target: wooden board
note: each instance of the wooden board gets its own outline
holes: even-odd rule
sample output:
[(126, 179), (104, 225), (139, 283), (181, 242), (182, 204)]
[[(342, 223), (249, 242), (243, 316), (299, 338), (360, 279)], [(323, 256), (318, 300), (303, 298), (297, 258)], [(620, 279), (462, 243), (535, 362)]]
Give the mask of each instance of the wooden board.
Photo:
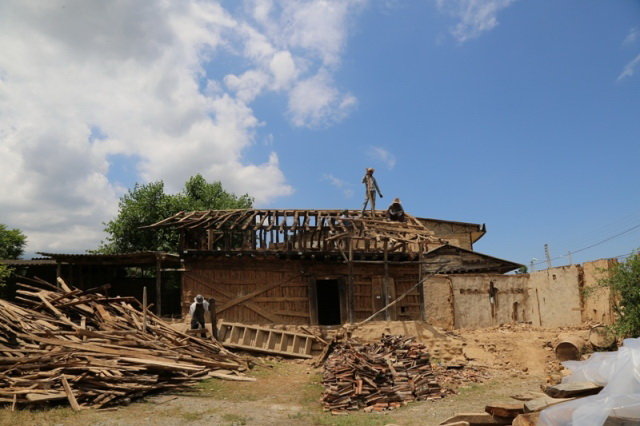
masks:
[(576, 382), (574, 383), (563, 383), (551, 386), (547, 386), (544, 391), (547, 395), (553, 398), (566, 398), (570, 397), (591, 395), (599, 393), (603, 388), (603, 386), (595, 384), (591, 382)]

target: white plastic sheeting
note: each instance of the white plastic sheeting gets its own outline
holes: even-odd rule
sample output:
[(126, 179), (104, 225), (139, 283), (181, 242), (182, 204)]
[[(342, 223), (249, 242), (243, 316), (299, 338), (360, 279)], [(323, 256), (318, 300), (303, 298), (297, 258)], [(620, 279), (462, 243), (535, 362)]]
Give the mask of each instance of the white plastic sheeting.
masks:
[(621, 348), (615, 352), (594, 353), (587, 361), (567, 361), (562, 364), (573, 372), (564, 378), (563, 383), (589, 381), (605, 386), (599, 394), (574, 400), (547, 408), (541, 412), (539, 425), (552, 426), (602, 426), (609, 415), (630, 418), (640, 418), (640, 339), (625, 339)]

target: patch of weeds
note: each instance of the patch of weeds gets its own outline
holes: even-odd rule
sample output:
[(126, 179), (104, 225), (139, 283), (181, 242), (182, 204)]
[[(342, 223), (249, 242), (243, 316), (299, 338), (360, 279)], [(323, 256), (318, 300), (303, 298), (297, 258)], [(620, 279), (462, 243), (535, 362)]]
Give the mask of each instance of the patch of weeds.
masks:
[(321, 397), (324, 388), (322, 384), (322, 377), (321, 373), (315, 373), (309, 377), (309, 382), (305, 383), (303, 387), (301, 395), (300, 402), (305, 405), (311, 405), (309, 404), (317, 405)]
[(309, 414), (301, 412), (298, 412), (294, 414), (288, 414), (288, 418), (292, 420), (300, 420), (305, 418), (309, 416)]
[(203, 417), (205, 413), (201, 412), (183, 412), (180, 417), (186, 421), (191, 422), (199, 420)]
[(18, 409), (12, 413), (9, 407), (0, 409), (0, 426), (12, 426), (18, 424), (40, 424), (61, 423), (79, 416), (80, 414), (67, 407), (59, 406), (61, 407), (52, 407), (31, 409), (27, 408)]
[(227, 422), (231, 423), (231, 425), (236, 426), (241, 426), (246, 425), (248, 420), (251, 418), (247, 417), (238, 415), (236, 414), (228, 413), (222, 415), (222, 419)]
[(328, 413), (321, 415), (317, 415), (312, 418), (312, 424), (316, 425), (339, 426), (381, 426), (396, 423), (393, 419), (383, 414), (357, 412), (345, 415), (332, 415)]
[(474, 383), (464, 386), (460, 387), (458, 390), (459, 395), (464, 396), (471, 396), (486, 392), (492, 390), (495, 386), (497, 382), (488, 382), (484, 383)]

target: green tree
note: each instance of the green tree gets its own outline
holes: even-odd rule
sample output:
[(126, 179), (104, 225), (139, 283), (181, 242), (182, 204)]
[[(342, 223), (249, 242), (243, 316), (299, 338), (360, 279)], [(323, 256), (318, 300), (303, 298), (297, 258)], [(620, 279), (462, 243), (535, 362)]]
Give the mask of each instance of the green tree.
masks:
[(26, 236), (18, 229), (8, 229), (6, 225), (0, 223), (0, 259), (17, 259), (23, 254), (26, 243)]
[(140, 227), (154, 223), (181, 211), (216, 209), (238, 209), (251, 208), (253, 200), (247, 195), (237, 196), (224, 190), (220, 182), (208, 183), (199, 173), (186, 181), (183, 191), (177, 194), (165, 194), (163, 181), (152, 182), (144, 185), (138, 184), (120, 199), (119, 206), (119, 211), (116, 217), (105, 224), (105, 231), (109, 236), (95, 252), (102, 253), (121, 253), (152, 250), (167, 251), (175, 251), (178, 246), (178, 233), (174, 230), (167, 228), (151, 229), (140, 229)]
[(10, 276), (13, 271), (13, 269), (3, 264), (0, 264), (0, 294), (4, 293), (3, 292), (3, 289), (6, 284), (6, 279)]
[(636, 253), (627, 258), (624, 262), (620, 262), (615, 264), (607, 270), (607, 276), (599, 281), (600, 285), (607, 286), (612, 290), (617, 297), (618, 301), (614, 307), (616, 312), (616, 321), (613, 327), (617, 334), (622, 337), (636, 337), (640, 336), (640, 255)]

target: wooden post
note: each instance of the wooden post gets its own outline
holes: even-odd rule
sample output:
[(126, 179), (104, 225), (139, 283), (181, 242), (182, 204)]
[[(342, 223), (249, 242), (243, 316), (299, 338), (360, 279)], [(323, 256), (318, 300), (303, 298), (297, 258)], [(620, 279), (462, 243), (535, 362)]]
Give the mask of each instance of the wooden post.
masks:
[[(384, 267), (383, 290), (383, 300), (385, 307), (389, 302), (389, 296), (388, 281), (389, 277), (388, 272), (388, 240), (385, 239), (384, 244)], [(385, 320), (388, 321), (390, 320), (390, 313), (388, 309), (385, 312)]]
[(148, 304), (147, 297), (147, 288), (145, 285), (143, 288), (143, 332), (147, 333), (146, 332), (147, 327), (147, 302)]
[(354, 293), (353, 272), (353, 253), (352, 242), (351, 238), (348, 239), (349, 249), (349, 253), (348, 274), (347, 305), (349, 322), (353, 323), (355, 319), (354, 311), (355, 309)]
[(161, 294), (162, 290), (161, 287), (162, 282), (161, 275), (161, 260), (160, 256), (156, 255), (156, 284), (155, 282), (156, 288), (156, 314), (160, 317), (162, 313), (161, 304)]
[(210, 298), (209, 301), (209, 309), (210, 319), (212, 334), (212, 340), (218, 340), (217, 325), (217, 318), (215, 300), (214, 298)]
[(424, 294), (424, 284), (422, 281), (422, 267), (423, 253), (421, 248), (419, 253), (418, 274), (418, 279), (421, 284), (418, 287), (419, 294), (420, 312), (420, 318), (422, 321), (426, 321), (425, 303)]

